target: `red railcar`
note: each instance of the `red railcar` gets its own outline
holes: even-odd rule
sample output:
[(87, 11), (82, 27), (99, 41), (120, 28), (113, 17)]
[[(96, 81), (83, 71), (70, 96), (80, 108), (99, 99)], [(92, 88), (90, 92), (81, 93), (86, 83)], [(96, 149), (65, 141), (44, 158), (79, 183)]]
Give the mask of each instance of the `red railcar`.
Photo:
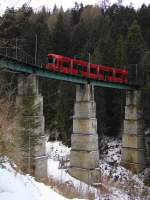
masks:
[(50, 71), (54, 71), (59, 72), (60, 70), (60, 64), (63, 56), (54, 54), (48, 54), (48, 63), (46, 64), (46, 68), (50, 70)]
[(84, 77), (87, 77), (87, 67), (88, 63), (84, 61), (77, 59), (72, 59), (72, 75), (76, 75)]
[(61, 55), (53, 54), (48, 54), (48, 63), (46, 64), (46, 68), (52, 71), (60, 73), (69, 74), (75, 76), (80, 76), (84, 78), (86, 78), (104, 81), (118, 83), (127, 84), (128, 82), (128, 70), (123, 69), (113, 68), (109, 66), (98, 65), (90, 63), (77, 59), (66, 57)]

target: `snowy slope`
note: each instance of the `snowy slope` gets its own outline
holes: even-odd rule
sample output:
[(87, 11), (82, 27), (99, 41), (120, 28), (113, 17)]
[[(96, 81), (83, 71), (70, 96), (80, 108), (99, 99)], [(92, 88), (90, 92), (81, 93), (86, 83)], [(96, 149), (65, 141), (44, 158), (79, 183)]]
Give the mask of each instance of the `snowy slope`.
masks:
[[(68, 161), (69, 161), (70, 148), (64, 146), (60, 141), (46, 143), (47, 148), (48, 162), (48, 175), (51, 187), (47, 186), (42, 183), (37, 182), (33, 177), (17, 172), (15, 168), (16, 166), (6, 158), (0, 157), (0, 200), (61, 200), (73, 198), (87, 199), (106, 200), (150, 200), (150, 189), (145, 187), (142, 181), (138, 176), (133, 174), (129, 171), (120, 166), (121, 141), (115, 139), (105, 138), (105, 143), (103, 139), (103, 143), (100, 164), (101, 177), (101, 182), (97, 188), (90, 186), (70, 176), (67, 172)], [(61, 164), (63, 160), (67, 161), (67, 165), (65, 167)]]
[[(62, 158), (67, 159), (70, 153), (70, 148), (66, 147), (62, 143), (58, 141), (54, 142), (47, 142), (47, 153), (49, 158), (48, 161), (48, 173), (50, 179), (54, 179), (57, 183), (62, 184), (66, 183), (75, 188), (78, 193), (82, 193), (84, 198), (88, 197), (84, 194), (90, 193), (94, 193), (95, 199), (99, 199), (104, 200), (102, 199), (113, 200), (131, 200), (129, 199), (138, 200), (145, 200), (150, 199), (150, 189), (145, 187), (143, 182), (138, 176), (133, 174), (128, 170), (121, 166), (120, 167), (121, 155), (121, 140), (114, 138), (110, 138), (106, 137), (103, 139), (103, 143), (100, 162), (101, 180), (100, 187), (97, 189), (86, 184), (72, 177), (68, 174), (66, 169), (60, 167), (61, 160)], [(142, 194), (145, 193), (145, 196)]]
[[(107, 190), (109, 191), (108, 194), (101, 194), (101, 191), (78, 180), (72, 177), (67, 173), (67, 169), (59, 168), (60, 158), (64, 157), (65, 158), (69, 154), (71, 149), (63, 145), (61, 142), (57, 141), (55, 142), (51, 142), (47, 143), (47, 153), (49, 157), (48, 162), (48, 170), (49, 178), (52, 178), (59, 183), (63, 184), (67, 183), (69, 183), (72, 189), (73, 186), (81, 197), (87, 198), (88, 193), (94, 194), (92, 195), (96, 198), (93, 198), (98, 200), (100, 199), (103, 200), (129, 200), (129, 195), (113, 187)], [(82, 194), (82, 195), (79, 194), (83, 193)]]
[(20, 173), (16, 172), (16, 171), (13, 167), (11, 162), (8, 159), (3, 159), (3, 162), (1, 158), (0, 162), (0, 200), (47, 200), (64, 200), (68, 199), (60, 195), (55, 192), (49, 187), (45, 185), (34, 180), (34, 178), (28, 175), (24, 175)]

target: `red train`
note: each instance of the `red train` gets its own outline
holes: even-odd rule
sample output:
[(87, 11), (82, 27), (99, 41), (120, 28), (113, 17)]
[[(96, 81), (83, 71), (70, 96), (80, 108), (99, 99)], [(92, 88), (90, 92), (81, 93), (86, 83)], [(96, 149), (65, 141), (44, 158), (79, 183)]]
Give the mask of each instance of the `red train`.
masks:
[(88, 63), (88, 62), (77, 59), (66, 57), (61, 55), (53, 54), (48, 54), (48, 63), (46, 64), (46, 68), (51, 71), (56, 72), (73, 75), (76, 76), (80, 76), (84, 78), (88, 78), (98, 80), (117, 83), (122, 83), (127, 84), (128, 82), (128, 70), (123, 69), (113, 68), (109, 66), (106, 66)]

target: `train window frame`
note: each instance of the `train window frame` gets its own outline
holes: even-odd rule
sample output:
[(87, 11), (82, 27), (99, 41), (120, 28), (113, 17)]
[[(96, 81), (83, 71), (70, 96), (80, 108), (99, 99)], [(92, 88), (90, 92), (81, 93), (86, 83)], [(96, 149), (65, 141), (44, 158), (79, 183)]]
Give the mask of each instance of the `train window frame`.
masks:
[(97, 68), (93, 67), (90, 67), (90, 73), (96, 75), (97, 75), (98, 72)]
[(73, 69), (77, 70), (80, 76), (81, 74), (82, 76), (82, 72), (88, 72), (86, 71), (88, 70), (85, 71), (86, 67), (82, 66), (82, 64), (77, 63), (73, 63)]
[(104, 79), (105, 80), (109, 79), (107, 78), (110, 77), (114, 77), (113, 69), (112, 71), (110, 70), (105, 70), (103, 71)]
[(72, 67), (73, 65), (73, 69), (76, 69), (77, 71), (77, 63), (73, 63)]
[(64, 61), (63, 59), (62, 63), (63, 67), (68, 68), (66, 69), (70, 68), (70, 62)]
[[(56, 60), (58, 59), (51, 57), (49, 58), (48, 59), (48, 63), (52, 64), (56, 64)], [(51, 59), (52, 62), (50, 62)]]
[(81, 64), (77, 64), (77, 70), (79, 75), (82, 75), (83, 70), (83, 66)]

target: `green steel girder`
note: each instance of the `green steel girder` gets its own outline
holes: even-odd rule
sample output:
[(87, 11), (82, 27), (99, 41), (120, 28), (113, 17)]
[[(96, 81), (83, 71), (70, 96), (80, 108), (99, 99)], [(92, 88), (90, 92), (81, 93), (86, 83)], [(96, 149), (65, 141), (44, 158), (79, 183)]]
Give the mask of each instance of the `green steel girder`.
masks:
[(80, 77), (58, 73), (55, 73), (48, 70), (44, 68), (42, 68), (38, 66), (25, 64), (26, 63), (22, 63), (15, 60), (8, 59), (3, 57), (4, 58), (0, 58), (0, 70), (5, 69), (16, 72), (31, 74), (34, 74), (40, 77), (48, 78), (53, 79), (61, 80), (70, 82), (78, 84), (89, 84), (100, 87), (104, 87), (117, 89), (128, 90), (133, 90), (138, 89), (134, 86), (131, 86), (126, 84), (122, 84), (106, 82), (97, 80), (87, 79)]

